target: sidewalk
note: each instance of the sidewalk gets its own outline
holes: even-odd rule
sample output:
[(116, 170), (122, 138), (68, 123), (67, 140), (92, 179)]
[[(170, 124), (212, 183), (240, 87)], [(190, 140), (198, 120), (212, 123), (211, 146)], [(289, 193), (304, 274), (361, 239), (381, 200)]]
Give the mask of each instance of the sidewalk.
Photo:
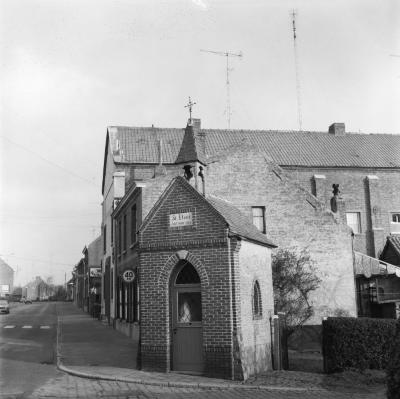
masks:
[(381, 397), (381, 393), (384, 388), (380, 381), (374, 381), (369, 375), (363, 376), (350, 374), (328, 376), (323, 374), (299, 372), (295, 371), (273, 371), (265, 375), (256, 377), (245, 382), (224, 380), (176, 373), (167, 373), (147, 372), (136, 369), (137, 349), (128, 337), (88, 315), (71, 303), (58, 303), (57, 366), (60, 370), (79, 377), (148, 385), (190, 388), (225, 389), (243, 389), (250, 390), (255, 389), (287, 391), (317, 391), (322, 392), (333, 391), (363, 393), (374, 398)]

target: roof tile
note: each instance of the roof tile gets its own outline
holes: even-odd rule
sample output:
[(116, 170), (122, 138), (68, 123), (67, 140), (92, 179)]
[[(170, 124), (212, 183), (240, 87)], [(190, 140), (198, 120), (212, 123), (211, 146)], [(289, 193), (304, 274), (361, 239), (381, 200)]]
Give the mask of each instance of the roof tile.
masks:
[[(232, 146), (237, 145), (245, 141), (255, 145), (270, 155), (274, 162), (282, 166), (357, 167), (400, 168), (400, 135), (378, 134), (363, 134), (347, 133), (343, 136), (337, 136), (324, 132), (258, 130), (229, 130), (201, 129), (200, 132), (205, 135), (205, 155), (212, 156), (227, 150)], [(164, 128), (112, 127), (117, 130), (113, 140), (118, 140), (123, 153), (120, 162), (129, 163), (159, 163), (159, 141), (162, 137), (162, 158), (164, 163), (171, 164), (176, 162), (182, 145), (185, 129)]]

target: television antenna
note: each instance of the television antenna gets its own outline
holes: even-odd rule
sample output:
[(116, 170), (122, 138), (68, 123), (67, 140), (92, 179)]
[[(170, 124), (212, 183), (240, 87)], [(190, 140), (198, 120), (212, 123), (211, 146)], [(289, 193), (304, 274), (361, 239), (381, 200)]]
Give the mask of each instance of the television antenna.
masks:
[(297, 39), (296, 28), (296, 17), (297, 13), (296, 10), (292, 10), (290, 14), (292, 18), (292, 25), (294, 45), (295, 70), (296, 74), (296, 84), (297, 104), (298, 118), (299, 130), (302, 131), (302, 121), (301, 98), (301, 88), (300, 81), (299, 64), (296, 37)]
[(226, 58), (226, 97), (227, 95), (226, 102), (226, 109), (227, 121), (228, 129), (230, 129), (231, 115), (230, 93), (230, 81), (229, 74), (233, 69), (229, 67), (229, 58), (231, 57), (235, 57), (242, 58), (243, 56), (242, 52), (236, 53), (216, 51), (200, 49), (201, 52), (205, 52), (210, 53), (221, 56), (225, 56)]

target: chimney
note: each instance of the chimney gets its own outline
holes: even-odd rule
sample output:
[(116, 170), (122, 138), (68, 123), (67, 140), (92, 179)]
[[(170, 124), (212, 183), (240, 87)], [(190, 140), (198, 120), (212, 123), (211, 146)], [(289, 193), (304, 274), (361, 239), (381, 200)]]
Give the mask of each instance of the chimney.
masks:
[(329, 126), (329, 133), (334, 135), (337, 136), (344, 136), (345, 134), (345, 124), (343, 123), (333, 123), (333, 124)]
[(117, 171), (113, 174), (114, 194), (114, 198), (122, 198), (125, 194), (125, 172), (123, 171)]
[(187, 124), (189, 125), (187, 126), (192, 126), (196, 129), (200, 130), (201, 128), (201, 119), (197, 119), (193, 118), (191, 119), (189, 119)]

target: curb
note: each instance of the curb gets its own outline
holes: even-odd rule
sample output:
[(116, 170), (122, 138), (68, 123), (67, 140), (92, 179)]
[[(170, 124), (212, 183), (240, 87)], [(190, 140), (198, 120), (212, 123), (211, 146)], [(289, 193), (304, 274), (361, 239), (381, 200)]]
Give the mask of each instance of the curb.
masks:
[(223, 384), (209, 383), (173, 382), (153, 381), (142, 379), (118, 377), (83, 372), (71, 369), (59, 363), (57, 367), (59, 370), (74, 376), (95, 380), (114, 381), (129, 383), (152, 386), (182, 388), (188, 388), (206, 390), (227, 390), (231, 389), (250, 390), (280, 391), (307, 392), (311, 391), (320, 392), (324, 392), (324, 389), (312, 388), (300, 388), (275, 386), (259, 385), (229, 384), (231, 383)]
[(236, 384), (228, 383), (224, 384), (218, 383), (209, 383), (201, 382), (197, 383), (193, 382), (170, 382), (156, 381), (137, 378), (122, 377), (88, 373), (79, 371), (69, 368), (62, 364), (61, 345), (61, 329), (62, 331), (61, 317), (59, 316), (57, 320), (56, 353), (56, 363), (57, 369), (71, 375), (83, 378), (98, 380), (123, 382), (143, 385), (163, 387), (188, 388), (206, 390), (225, 390), (229, 389), (252, 390), (290, 391), (298, 392), (315, 391), (325, 391), (324, 389), (312, 388), (301, 388), (261, 385), (246, 385), (238, 383)]

